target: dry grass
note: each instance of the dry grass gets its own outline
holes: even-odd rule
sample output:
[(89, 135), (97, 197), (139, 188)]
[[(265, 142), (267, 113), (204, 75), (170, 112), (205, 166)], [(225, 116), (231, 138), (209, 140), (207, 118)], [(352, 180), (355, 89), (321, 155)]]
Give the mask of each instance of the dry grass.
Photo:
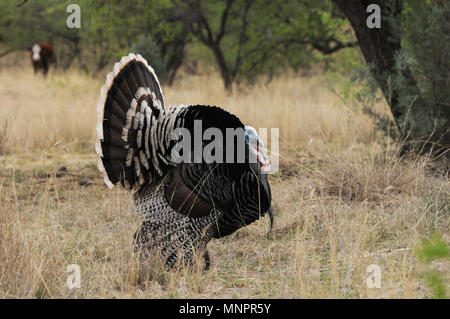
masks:
[[(267, 237), (268, 221), (264, 219), (226, 238), (214, 241), (209, 245), (213, 263), (211, 271), (183, 270), (168, 272), (157, 265), (139, 264), (133, 252), (132, 235), (141, 222), (131, 206), (131, 195), (119, 188), (108, 192), (96, 170), (93, 146), (96, 117), (95, 108), (102, 80), (90, 78), (79, 73), (51, 74), (47, 80), (34, 76), (30, 69), (7, 69), (0, 72), (0, 296), (37, 298), (68, 297), (158, 297), (309, 298), (316, 297), (331, 298), (420, 298), (431, 294), (420, 275), (425, 266), (417, 262), (415, 250), (421, 239), (436, 231), (450, 241), (450, 185), (447, 173), (439, 171), (439, 165), (426, 159), (399, 160), (391, 147), (383, 146), (382, 139), (374, 133), (369, 119), (340, 107), (335, 97), (324, 88), (319, 77), (307, 79), (288, 76), (275, 80), (267, 86), (262, 82), (227, 95), (217, 75), (192, 77), (186, 76), (165, 91), (166, 104), (211, 104), (223, 106), (254, 127), (280, 127), (281, 168), (276, 175), (270, 176), (276, 219), (274, 232)], [(81, 289), (69, 290), (66, 286), (68, 264), (78, 264), (81, 268)], [(382, 268), (381, 289), (368, 289), (366, 267), (375, 263)], [(444, 262), (443, 268), (448, 274), (449, 264)]]
[[(234, 113), (244, 122), (256, 127), (278, 127), (283, 140), (281, 146), (301, 149), (321, 141), (348, 146), (355, 142), (360, 143), (369, 143), (374, 138), (370, 119), (353, 114), (338, 104), (335, 96), (321, 85), (322, 78), (297, 78), (290, 76), (276, 80), (266, 87), (263, 80), (251, 88), (243, 88), (230, 95), (222, 89), (223, 85), (218, 75), (181, 78), (172, 88), (163, 88), (166, 104), (202, 104), (219, 105)], [(62, 74), (51, 74), (46, 80), (41, 76), (35, 77), (28, 67), (21, 69), (5, 69), (0, 72), (0, 94), (2, 98), (0, 112), (0, 150), (4, 153), (14, 153), (51, 151), (55, 150), (91, 152), (95, 136), (96, 108), (100, 88), (105, 79), (94, 79), (75, 71)]]

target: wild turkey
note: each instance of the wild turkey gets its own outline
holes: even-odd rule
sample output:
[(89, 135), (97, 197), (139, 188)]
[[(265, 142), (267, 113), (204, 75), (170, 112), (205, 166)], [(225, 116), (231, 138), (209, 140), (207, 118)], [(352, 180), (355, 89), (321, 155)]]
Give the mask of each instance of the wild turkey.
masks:
[[(224, 237), (268, 214), (272, 227), (271, 193), (265, 172), (270, 166), (261, 140), (253, 128), (246, 126), (235, 116), (217, 107), (196, 105), (164, 108), (164, 99), (158, 79), (153, 70), (140, 55), (130, 54), (114, 65), (114, 70), (106, 76), (106, 84), (102, 87), (98, 109), (98, 115), (96, 151), (99, 156), (98, 167), (103, 174), (105, 183), (111, 188), (118, 183), (129, 189), (137, 190), (133, 196), (136, 212), (145, 217), (142, 225), (135, 235), (137, 248), (149, 253), (156, 251), (161, 254), (167, 266), (171, 267), (178, 263), (193, 264), (195, 253), (204, 252), (207, 268), (210, 260), (205, 247), (211, 239)], [(179, 158), (191, 152), (195, 157), (196, 127), (201, 120), (201, 138), (208, 129), (215, 128), (223, 132), (223, 154), (212, 152), (217, 156), (214, 161), (199, 157), (192, 163)], [(176, 153), (175, 148), (185, 137), (173, 135), (178, 128), (191, 132), (192, 146)], [(245, 134), (226, 135), (227, 129), (241, 130)], [(244, 151), (244, 160), (238, 158), (240, 145)], [(203, 140), (201, 145), (206, 147), (207, 143)], [(252, 156), (258, 158), (252, 162)]]

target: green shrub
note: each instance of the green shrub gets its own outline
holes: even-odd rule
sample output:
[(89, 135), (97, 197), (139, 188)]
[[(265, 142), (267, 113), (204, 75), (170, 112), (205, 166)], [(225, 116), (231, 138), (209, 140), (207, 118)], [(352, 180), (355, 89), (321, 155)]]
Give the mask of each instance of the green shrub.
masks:
[[(436, 260), (444, 260), (449, 259), (450, 255), (450, 249), (448, 244), (443, 241), (442, 237), (438, 234), (434, 234), (430, 240), (424, 240), (421, 246), (416, 253), (420, 262), (429, 263)], [(424, 274), (425, 281), (433, 292), (433, 298), (442, 299), (447, 298), (446, 286), (446, 279), (442, 277), (441, 273), (437, 271), (429, 271)]]

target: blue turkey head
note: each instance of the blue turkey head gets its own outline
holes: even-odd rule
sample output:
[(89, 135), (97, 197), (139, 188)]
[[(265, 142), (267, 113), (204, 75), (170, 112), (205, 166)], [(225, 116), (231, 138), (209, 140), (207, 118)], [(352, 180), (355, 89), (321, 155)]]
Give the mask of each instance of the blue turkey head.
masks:
[(271, 170), (271, 164), (266, 152), (266, 150), (263, 142), (254, 128), (250, 126), (245, 126), (245, 140), (249, 147), (251, 153), (256, 156), (257, 160), (261, 165), (261, 173), (266, 174)]

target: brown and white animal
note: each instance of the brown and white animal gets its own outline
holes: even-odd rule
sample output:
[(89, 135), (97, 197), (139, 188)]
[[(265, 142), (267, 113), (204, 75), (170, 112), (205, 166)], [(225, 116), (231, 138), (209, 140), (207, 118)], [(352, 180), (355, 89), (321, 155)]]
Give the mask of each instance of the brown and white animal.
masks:
[(54, 56), (54, 52), (53, 48), (51, 44), (47, 42), (40, 42), (35, 44), (29, 49), (31, 54), (31, 61), (34, 69), (35, 75), (40, 69), (45, 76), (47, 75), (50, 63), (53, 61)]

